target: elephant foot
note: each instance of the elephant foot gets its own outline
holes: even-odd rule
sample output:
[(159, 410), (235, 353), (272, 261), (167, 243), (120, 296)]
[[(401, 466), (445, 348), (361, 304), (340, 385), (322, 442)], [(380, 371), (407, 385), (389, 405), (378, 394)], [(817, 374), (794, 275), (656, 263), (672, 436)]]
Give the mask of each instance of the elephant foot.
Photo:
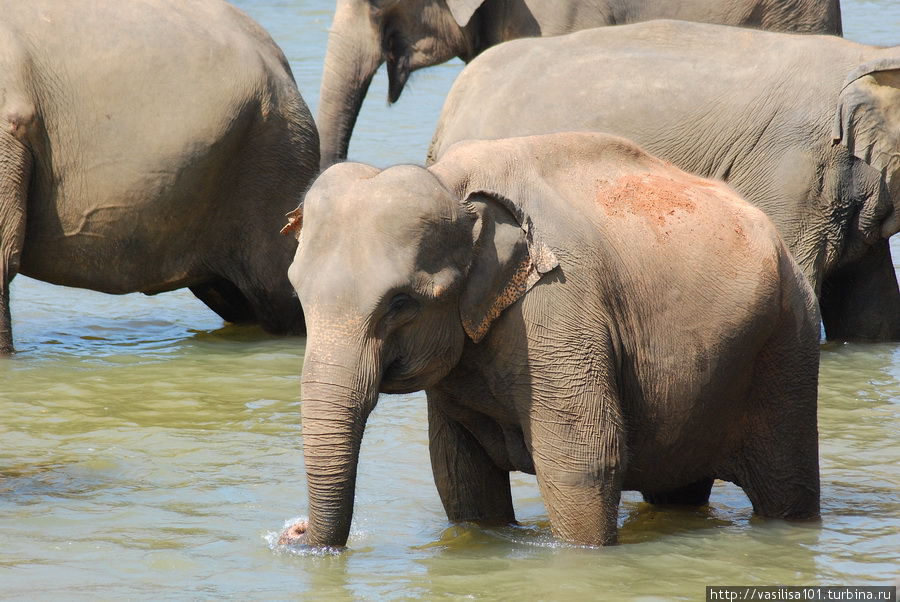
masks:
[(308, 521), (301, 519), (286, 528), (281, 534), (278, 541), (278, 545), (303, 545), (306, 541), (306, 534), (308, 527)]

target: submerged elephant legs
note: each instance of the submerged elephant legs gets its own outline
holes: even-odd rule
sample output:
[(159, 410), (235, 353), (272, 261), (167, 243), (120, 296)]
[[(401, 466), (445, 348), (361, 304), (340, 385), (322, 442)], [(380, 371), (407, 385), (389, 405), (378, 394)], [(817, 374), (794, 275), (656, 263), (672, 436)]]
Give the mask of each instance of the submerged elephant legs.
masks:
[(236, 323), (251, 321), (255, 315), (252, 308), (238, 288), (229, 281), (220, 278), (212, 282), (190, 287), (191, 292), (206, 305), (226, 321)]

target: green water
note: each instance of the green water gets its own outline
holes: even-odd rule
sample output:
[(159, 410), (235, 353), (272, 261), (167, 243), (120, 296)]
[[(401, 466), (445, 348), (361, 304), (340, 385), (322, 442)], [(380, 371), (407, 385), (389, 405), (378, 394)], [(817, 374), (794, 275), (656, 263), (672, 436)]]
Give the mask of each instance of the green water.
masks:
[[(304, 348), (303, 338), (272, 339), (254, 328), (226, 326), (187, 292), (116, 297), (52, 286), (19, 277), (12, 288), (17, 355), (0, 366), (0, 599), (459, 599), (645, 600), (700, 599), (709, 584), (895, 584), (900, 572), (900, 344), (823, 346), (820, 393), (823, 518), (819, 523), (797, 524), (753, 519), (746, 496), (734, 485), (716, 484), (710, 508), (697, 511), (656, 510), (626, 493), (620, 512), (621, 546), (601, 550), (576, 548), (554, 542), (533, 477), (516, 475), (514, 494), (521, 527), (490, 530), (448, 524), (435, 491), (428, 461), (423, 395), (384, 396), (370, 420), (363, 446), (355, 515), (349, 550), (339, 555), (311, 554), (285, 549), (273, 543), (284, 523), (306, 512), (298, 383)], [(461, 65), (454, 63), (421, 73), (395, 108), (385, 108), (386, 77), (381, 72), (368, 98), (350, 154), (379, 165), (422, 160), (443, 96)], [(285, 50), (305, 96), (314, 108), (332, 2), (245, 1), (237, 3), (266, 26)], [(875, 43), (899, 42), (900, 3), (844, 1), (845, 27), (849, 38)], [(894, 258), (900, 258), (899, 236), (894, 238)]]

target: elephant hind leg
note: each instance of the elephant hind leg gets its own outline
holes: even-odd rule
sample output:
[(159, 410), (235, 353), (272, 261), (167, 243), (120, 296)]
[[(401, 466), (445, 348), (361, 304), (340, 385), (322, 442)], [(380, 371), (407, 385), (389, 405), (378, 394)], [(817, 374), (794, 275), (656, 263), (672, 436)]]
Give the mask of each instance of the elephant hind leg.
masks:
[[(785, 464), (790, 463), (789, 459), (767, 462), (761, 459), (762, 453), (747, 454), (744, 466), (738, 470), (734, 482), (742, 488), (750, 500), (755, 514), (761, 517), (799, 520), (817, 518), (820, 512), (818, 465), (805, 460), (801, 457), (797, 459), (798, 466), (787, 468)], [(783, 451), (769, 451), (770, 460), (776, 455), (783, 456)]]
[(7, 355), (13, 352), (13, 346), (9, 291), (11, 281), (18, 272), (25, 237), (26, 205), (32, 165), (31, 153), (19, 140), (7, 132), (0, 130), (0, 355)]
[(641, 492), (645, 502), (657, 505), (670, 505), (703, 506), (708, 504), (712, 486), (715, 478), (704, 478), (698, 481), (672, 490), (661, 492)]
[[(741, 487), (750, 499), (755, 513), (766, 518), (805, 519), (818, 517), (820, 509), (820, 483), (818, 455), (817, 407), (818, 335), (812, 323), (805, 332), (782, 324), (777, 330), (778, 346), (771, 346), (758, 356), (754, 372), (754, 386), (750, 394), (744, 441), (734, 457), (728, 462), (727, 477)], [(783, 343), (792, 339), (800, 341), (802, 346)], [(815, 343), (810, 346), (801, 342), (812, 338)]]
[(237, 286), (223, 278), (218, 278), (212, 281), (203, 284), (190, 287), (191, 292), (225, 321), (233, 323), (239, 323), (252, 322), (256, 320), (256, 316), (252, 306)]

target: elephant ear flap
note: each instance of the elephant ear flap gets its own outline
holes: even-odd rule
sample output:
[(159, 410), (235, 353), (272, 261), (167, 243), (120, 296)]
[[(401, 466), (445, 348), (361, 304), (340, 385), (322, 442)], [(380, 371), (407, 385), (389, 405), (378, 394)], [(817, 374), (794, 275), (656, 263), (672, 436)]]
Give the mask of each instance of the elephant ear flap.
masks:
[[(843, 145), (854, 158), (871, 168), (872, 174), (867, 178), (855, 178), (870, 180), (877, 176), (885, 185), (891, 185), (893, 178), (900, 178), (900, 59), (888, 57), (863, 64), (849, 75), (840, 94), (833, 124), (833, 143)], [(900, 226), (900, 207), (890, 207), (891, 201), (883, 188), (869, 181), (868, 188), (878, 191), (883, 198), (877, 199), (871, 194), (869, 203), (888, 206), (868, 209), (878, 223), (869, 224), (873, 236), (891, 236)], [(865, 171), (861, 165), (855, 165), (853, 171), (860, 172)]]
[(460, 27), (466, 27), (475, 11), (483, 4), (484, 0), (446, 0), (451, 13), (454, 19)]
[(559, 263), (554, 253), (536, 233), (531, 220), (518, 205), (502, 195), (492, 192), (473, 192), (463, 203), (465, 211), (477, 215), (473, 229), (474, 251), (460, 300), (460, 317), (465, 332), (476, 344), (483, 339), (494, 320), (506, 309), (518, 300), (540, 280), (542, 276), (557, 267)]
[(900, 59), (890, 58), (868, 62), (855, 69), (846, 79), (839, 97), (832, 130), (833, 143), (843, 145), (855, 156), (883, 171), (891, 157), (897, 155), (900, 138)]

